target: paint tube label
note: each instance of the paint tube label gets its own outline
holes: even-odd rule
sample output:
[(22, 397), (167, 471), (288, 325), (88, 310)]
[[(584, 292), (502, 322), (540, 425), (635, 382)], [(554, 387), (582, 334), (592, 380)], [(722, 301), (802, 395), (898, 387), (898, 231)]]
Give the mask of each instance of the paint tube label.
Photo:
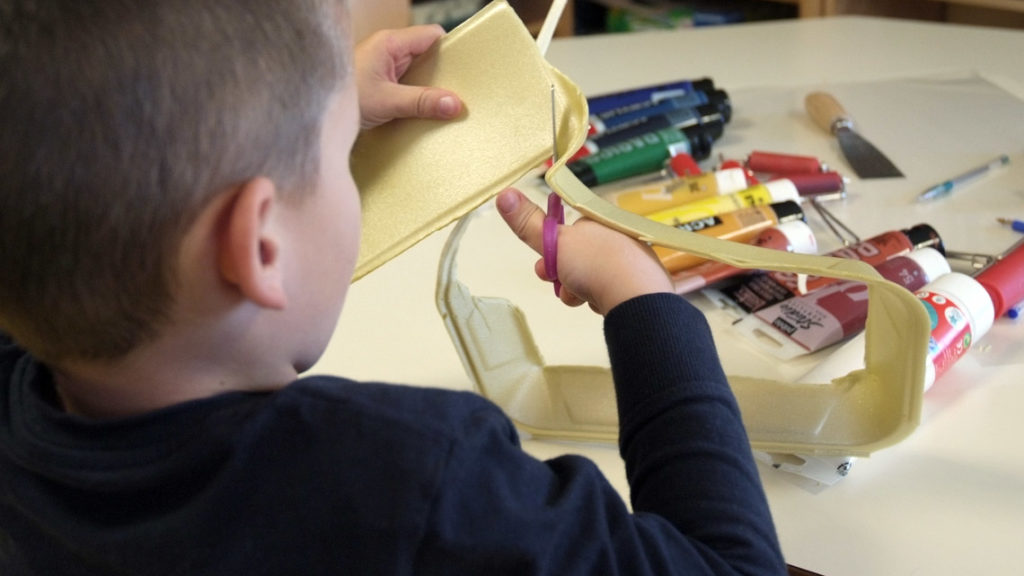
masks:
[(738, 210), (749, 207), (759, 206), (771, 203), (774, 199), (769, 189), (762, 185), (758, 185), (743, 190), (722, 196), (713, 196), (702, 199), (684, 203), (674, 207), (648, 214), (647, 218), (666, 224), (674, 226), (700, 218)]
[(805, 351), (816, 351), (862, 329), (866, 316), (868, 297), (868, 290), (865, 284), (858, 282), (839, 282), (803, 297), (788, 299), (778, 304), (755, 313), (761, 321), (773, 327), (801, 346)]
[(968, 351), (973, 343), (974, 337), (968, 314), (949, 298), (942, 294), (931, 291), (921, 291), (916, 294), (927, 310), (931, 323), (931, 333), (928, 345), (928, 355), (934, 367), (935, 378), (939, 377)]
[[(797, 296), (754, 312), (753, 317), (764, 324), (772, 327), (797, 344), (806, 352), (813, 352), (824, 348), (858, 332), (865, 327), (868, 309), (868, 288), (862, 282), (843, 280), (804, 295)], [(912, 291), (922, 288), (930, 279), (929, 271), (910, 256), (896, 256), (877, 265), (877, 269), (883, 277)], [(942, 260), (943, 272), (948, 271), (948, 265)]]
[[(749, 242), (759, 233), (778, 221), (771, 206), (759, 205), (701, 217), (684, 222), (665, 222), (675, 227), (688, 231), (723, 239), (740, 242)], [(705, 259), (686, 252), (682, 252), (659, 246), (654, 246), (653, 250), (667, 271), (674, 272), (692, 267), (706, 261)]]
[[(762, 308), (776, 304), (797, 295), (820, 289), (838, 281), (834, 278), (815, 276), (805, 276), (804, 282), (794, 273), (775, 271), (753, 275), (745, 282), (737, 286), (728, 288), (722, 291), (730, 301), (738, 306), (745, 312), (753, 312)], [(862, 242), (841, 248), (827, 254), (834, 257), (861, 260), (873, 266), (877, 266), (892, 256), (907, 252), (913, 247), (908, 237), (902, 231), (890, 231)]]
[(612, 130), (620, 127), (632, 125), (644, 118), (666, 113), (675, 110), (695, 107), (709, 102), (707, 94), (700, 91), (690, 91), (692, 92), (669, 98), (664, 98), (658, 101), (647, 101), (628, 105), (596, 115), (596, 119), (600, 120), (606, 130)]
[(658, 171), (670, 156), (670, 147), (689, 148), (689, 141), (682, 131), (674, 129), (665, 129), (639, 136), (600, 150), (595, 154), (576, 161), (587, 165), (592, 169), (599, 183), (606, 183), (645, 173)]
[[(671, 208), (678, 205), (721, 195), (734, 193), (746, 188), (745, 181), (742, 170), (734, 169), (730, 171), (713, 172), (673, 179), (662, 185), (646, 186), (621, 191), (611, 196), (617, 206), (634, 213), (644, 215)], [(737, 186), (737, 182), (743, 183)]]

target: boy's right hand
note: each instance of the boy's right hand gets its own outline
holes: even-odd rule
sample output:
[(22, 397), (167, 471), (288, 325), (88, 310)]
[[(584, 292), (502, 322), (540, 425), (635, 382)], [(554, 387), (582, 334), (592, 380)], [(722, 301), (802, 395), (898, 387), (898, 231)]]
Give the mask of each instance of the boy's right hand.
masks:
[[(577, 306), (585, 302), (597, 313), (604, 315), (617, 305), (636, 296), (660, 292), (674, 292), (671, 280), (651, 248), (647, 245), (598, 223), (582, 217), (572, 224), (559, 227), (557, 249), (558, 280), (562, 283), (561, 300), (568, 305)], [(511, 188), (500, 193), (496, 201), (499, 212), (516, 235), (539, 254), (543, 253), (543, 223), (545, 215), (542, 209), (528, 199), (518, 190)], [(554, 281), (546, 276), (543, 258), (536, 263), (535, 271), (542, 280)]]

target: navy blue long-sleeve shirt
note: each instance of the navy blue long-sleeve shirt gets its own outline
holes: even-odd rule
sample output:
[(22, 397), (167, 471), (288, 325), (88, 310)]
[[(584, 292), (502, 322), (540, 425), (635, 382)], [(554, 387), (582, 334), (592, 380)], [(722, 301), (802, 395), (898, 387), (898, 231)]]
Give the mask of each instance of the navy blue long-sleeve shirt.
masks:
[(512, 424), (495, 405), (475, 394), (320, 377), (303, 378), (274, 393), (229, 393), (126, 419), (99, 422), (61, 412), (49, 371), (8, 341), (0, 341), (0, 575), (121, 574), (486, 574), (785, 574), (785, 566), (737, 407), (722, 372), (706, 322), (698, 311), (675, 295), (653, 295), (628, 301), (610, 312), (604, 322), (620, 413), (620, 446), (630, 484), (633, 512), (591, 461), (573, 455), (540, 462), (522, 451)]

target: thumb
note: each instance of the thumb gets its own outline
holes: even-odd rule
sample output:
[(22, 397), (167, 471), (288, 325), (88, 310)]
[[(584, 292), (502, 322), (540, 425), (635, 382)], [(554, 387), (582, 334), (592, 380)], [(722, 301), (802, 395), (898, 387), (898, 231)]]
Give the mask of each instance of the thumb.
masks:
[(461, 101), (453, 92), (435, 87), (425, 87), (396, 84), (391, 89), (393, 93), (391, 96), (393, 100), (400, 103), (398, 117), (410, 117), (428, 119), (447, 120), (457, 117), (462, 111), (463, 106)]
[(545, 213), (519, 191), (511, 187), (501, 192), (498, 196), (496, 202), (499, 212), (509, 227), (517, 236), (521, 240), (541, 255), (543, 248), (542, 232)]

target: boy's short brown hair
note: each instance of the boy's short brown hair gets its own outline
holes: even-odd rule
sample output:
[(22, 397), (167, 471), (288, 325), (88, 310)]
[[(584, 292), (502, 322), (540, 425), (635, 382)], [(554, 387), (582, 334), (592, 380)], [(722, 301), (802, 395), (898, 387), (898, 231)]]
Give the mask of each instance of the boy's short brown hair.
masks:
[(318, 170), (320, 125), (328, 99), (346, 75), (349, 57), (342, 22), (348, 18), (343, 0), (103, 0), (0, 0), (0, 329), (44, 361), (118, 358), (153, 336), (172, 305), (179, 243), (201, 209), (217, 195), (257, 175), (270, 176), (282, 190), (300, 190), (312, 181)]

